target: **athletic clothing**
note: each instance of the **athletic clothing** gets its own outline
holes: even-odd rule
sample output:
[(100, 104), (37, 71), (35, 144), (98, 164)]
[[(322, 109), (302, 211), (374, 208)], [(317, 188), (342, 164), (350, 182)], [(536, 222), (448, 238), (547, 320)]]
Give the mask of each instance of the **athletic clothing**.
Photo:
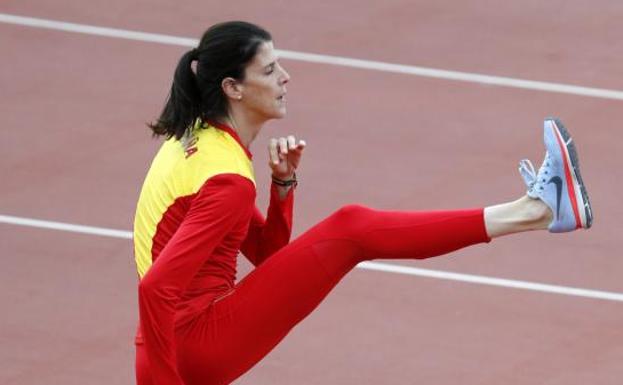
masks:
[[(165, 293), (153, 303), (145, 300), (146, 296), (139, 294), (141, 319), (135, 341), (139, 346), (144, 340), (153, 341), (163, 348), (154, 350), (150, 360), (155, 368), (167, 368), (166, 372), (172, 373), (175, 366), (173, 325), (181, 323), (206, 308), (214, 298), (233, 289), (236, 272), (236, 257), (240, 249), (254, 265), (260, 264), (264, 259), (289, 242), (292, 219), (293, 195), (290, 191), (284, 200), (279, 199), (276, 186), (272, 187), (270, 204), (266, 221), (255, 205), (255, 185), (251, 154), (241, 143), (236, 133), (229, 127), (213, 123), (196, 125), (193, 131), (180, 140), (170, 139), (165, 142), (154, 159), (146, 178), (139, 198), (134, 226), (135, 261), (142, 288), (154, 280)], [(176, 383), (163, 377), (163, 383)]]
[[(286, 246), (290, 237), (293, 200), (293, 190), (281, 201), (275, 185), (271, 186), (271, 199), (267, 219), (263, 219), (255, 207), (255, 188), (250, 156), (232, 130), (225, 126), (197, 127), (185, 141), (168, 140), (155, 158), (139, 199), (135, 228), (135, 252), (140, 279), (139, 288), (140, 329), (137, 338), (137, 380), (140, 385), (205, 385), (228, 384), (248, 370), (276, 346), (285, 335), (314, 309), (347, 272), (364, 260), (380, 258), (425, 258), (443, 254), (472, 244), (490, 241), (484, 228), (483, 209), (439, 212), (386, 212), (353, 205), (342, 208)], [(239, 249), (258, 267), (234, 287), (235, 261)]]

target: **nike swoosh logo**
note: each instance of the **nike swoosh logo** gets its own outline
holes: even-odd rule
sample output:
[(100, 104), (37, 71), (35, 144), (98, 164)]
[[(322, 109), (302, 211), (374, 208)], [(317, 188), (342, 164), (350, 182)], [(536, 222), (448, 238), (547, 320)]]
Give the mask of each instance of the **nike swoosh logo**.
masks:
[(563, 184), (562, 179), (558, 176), (553, 176), (548, 182), (548, 184), (553, 183), (555, 184), (557, 191), (557, 203), (556, 216), (557, 220), (559, 219), (560, 205), (561, 198), (562, 194), (562, 188)]

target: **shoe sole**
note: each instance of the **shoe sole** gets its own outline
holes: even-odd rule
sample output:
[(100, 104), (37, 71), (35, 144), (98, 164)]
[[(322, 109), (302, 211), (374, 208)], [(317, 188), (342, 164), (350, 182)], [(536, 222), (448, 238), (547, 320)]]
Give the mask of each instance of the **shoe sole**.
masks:
[(593, 215), (587, 191), (580, 174), (579, 161), (577, 150), (569, 133), (560, 120), (556, 118), (548, 118), (544, 120), (551, 122), (553, 128), (565, 162), (565, 171), (567, 179), (567, 188), (572, 207), (574, 212), (577, 228), (583, 228), (587, 229), (591, 227), (593, 222)]

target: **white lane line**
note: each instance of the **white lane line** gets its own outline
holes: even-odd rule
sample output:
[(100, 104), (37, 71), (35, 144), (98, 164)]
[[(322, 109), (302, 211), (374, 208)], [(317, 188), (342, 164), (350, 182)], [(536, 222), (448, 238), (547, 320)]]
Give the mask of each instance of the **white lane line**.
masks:
[(8, 14), (0, 13), (0, 22), (31, 27), (94, 35), (108, 37), (138, 41), (158, 43), (170, 45), (195, 47), (199, 41), (196, 39), (159, 34), (149, 33), (104, 27), (73, 23), (44, 19), (20, 16)]
[(356, 68), (411, 75), (424, 77), (458, 81), (506, 87), (543, 91), (608, 99), (623, 100), (623, 91), (579, 86), (556, 83), (520, 79), (514, 78), (446, 70), (415, 66), (396, 64), (343, 57), (314, 54), (290, 51), (281, 51), (281, 57), (295, 60), (335, 65)]
[[(623, 293), (610, 292), (546, 284), (524, 281), (506, 279), (476, 275), (458, 273), (396, 265), (392, 264), (375, 262), (362, 262), (357, 267), (363, 269), (389, 273), (401, 274), (445, 280), (457, 281), (467, 283), (526, 290), (555, 294), (611, 301), (623, 302)], [(0, 223), (56, 230), (76, 233), (80, 233), (125, 239), (132, 239), (132, 232), (112, 229), (50, 221), (4, 215), (0, 215)]]
[[(532, 90), (617, 100), (623, 100), (623, 91), (617, 90), (587, 87), (557, 83), (521, 79), (431, 68), (358, 59), (285, 50), (278, 50), (278, 54), (283, 58), (300, 61), (395, 73), (448, 80)], [(181, 46), (193, 47), (198, 44), (198, 40), (191, 38), (103, 27), (65, 22), (0, 13), (0, 22), (25, 26), (116, 38)]]
[(127, 239), (132, 239), (132, 232), (106, 228), (80, 225), (58, 222), (12, 216), (0, 215), (0, 223), (23, 226), (56, 230), (76, 233), (80, 233), (96, 235), (108, 237)]
[(432, 278), (470, 283), (493, 286), (520, 289), (540, 292), (605, 300), (623, 302), (623, 293), (610, 292), (554, 285), (531, 282), (506, 279), (476, 275), (456, 273), (444, 271), (424, 269), (419, 268), (374, 262), (363, 262), (358, 265), (359, 268), (393, 273)]

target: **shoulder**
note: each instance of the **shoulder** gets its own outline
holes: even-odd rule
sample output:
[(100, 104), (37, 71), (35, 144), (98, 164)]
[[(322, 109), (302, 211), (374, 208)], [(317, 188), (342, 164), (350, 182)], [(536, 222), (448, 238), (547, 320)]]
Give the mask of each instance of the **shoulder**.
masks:
[(241, 199), (245, 201), (250, 200), (254, 200), (256, 196), (256, 191), (255, 186), (251, 180), (238, 174), (232, 173), (224, 173), (210, 177), (204, 182), (199, 191), (199, 195), (212, 195), (216, 194), (226, 196), (228, 200), (232, 200)]
[(166, 141), (161, 148), (152, 165), (152, 169), (155, 173), (167, 175), (169, 180), (175, 180), (177, 186), (183, 190), (182, 196), (198, 192), (205, 182), (219, 175), (238, 175), (249, 180), (255, 186), (254, 170), (251, 160), (235, 141), (226, 133), (211, 127), (199, 127), (180, 140), (173, 138)]
[[(205, 125), (192, 131), (189, 141), (193, 145), (192, 155), (187, 156), (185, 160), (188, 166), (196, 171), (196, 175), (200, 178), (207, 179), (219, 174), (237, 174), (247, 178), (255, 184), (253, 166), (251, 160), (237, 142), (227, 133), (213, 127)], [(182, 146), (187, 148), (187, 144), (181, 142)], [(185, 150), (188, 155), (190, 152)]]
[(248, 213), (255, 205), (256, 192), (254, 184), (249, 179), (236, 174), (220, 174), (207, 179), (193, 198), (190, 208), (191, 212), (218, 213), (223, 218), (233, 216), (237, 213), (241, 214)]

